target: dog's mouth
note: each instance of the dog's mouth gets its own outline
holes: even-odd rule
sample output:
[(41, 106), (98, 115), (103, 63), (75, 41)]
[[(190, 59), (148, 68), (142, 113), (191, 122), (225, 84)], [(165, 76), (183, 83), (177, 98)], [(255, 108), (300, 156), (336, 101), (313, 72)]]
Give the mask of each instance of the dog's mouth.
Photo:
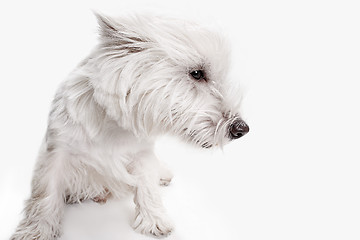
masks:
[(207, 149), (212, 147), (213, 145), (207, 142), (203, 143), (201, 146), (202, 148), (206, 148)]
[(228, 142), (242, 137), (249, 132), (249, 126), (240, 118), (235, 116), (235, 117), (230, 118), (222, 120), (214, 127), (214, 124), (207, 127), (203, 127), (198, 130), (191, 129), (185, 128), (183, 130), (183, 136), (189, 141), (198, 146), (202, 148), (208, 149), (213, 147), (218, 146), (222, 147), (224, 145)]
[(213, 144), (210, 142), (203, 139), (199, 139), (199, 133), (195, 130), (191, 130), (190, 132), (188, 128), (184, 128), (186, 129), (183, 129), (184, 135), (190, 142), (194, 143), (198, 146), (202, 146), (200, 147), (203, 148), (208, 149), (213, 147)]

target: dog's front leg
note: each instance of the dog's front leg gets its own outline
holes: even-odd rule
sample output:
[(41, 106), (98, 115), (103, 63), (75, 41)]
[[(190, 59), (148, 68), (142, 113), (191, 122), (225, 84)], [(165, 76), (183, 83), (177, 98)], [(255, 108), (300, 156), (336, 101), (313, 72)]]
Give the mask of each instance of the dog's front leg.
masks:
[(172, 232), (172, 225), (168, 219), (167, 215), (162, 203), (159, 191), (159, 180), (158, 161), (152, 151), (148, 152), (143, 152), (137, 155), (133, 168), (133, 174), (136, 176), (137, 180), (135, 191), (134, 201), (136, 205), (136, 211), (135, 220), (133, 226), (135, 230), (141, 233), (153, 235), (159, 237), (166, 236)]

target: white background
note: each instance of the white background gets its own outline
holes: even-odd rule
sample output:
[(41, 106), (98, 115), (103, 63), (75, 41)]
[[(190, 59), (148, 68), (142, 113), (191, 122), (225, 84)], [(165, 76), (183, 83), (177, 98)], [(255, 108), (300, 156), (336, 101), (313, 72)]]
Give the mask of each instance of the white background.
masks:
[[(98, 10), (111, 15), (118, 15), (126, 11), (145, 10), (204, 21), (221, 26), (232, 42), (233, 65), (231, 75), (235, 81), (241, 81), (246, 95), (243, 102), (242, 111), (251, 129), (247, 136), (225, 147), (224, 151), (206, 151), (189, 148), (175, 139), (162, 139), (157, 146), (157, 153), (174, 171), (175, 177), (171, 186), (162, 190), (164, 202), (177, 229), (168, 239), (185, 240), (202, 239), (281, 240), (360, 239), (360, 155), (359, 151), (360, 121), (359, 107), (360, 103), (360, 9), (358, 1), (325, 1), (316, 0), (294, 1), (188, 1), (142, 1), (138, 0), (98, 1), (2, 1), (0, 5), (0, 113), (0, 239), (8, 239), (19, 221), (24, 202), (30, 193), (30, 180), (38, 149), (45, 131), (50, 103), (58, 85), (96, 43), (96, 22), (90, 9)], [(102, 206), (90, 202), (69, 207), (66, 213), (63, 240), (152, 239), (132, 232), (128, 222), (135, 212), (130, 198), (119, 201), (112, 201)]]

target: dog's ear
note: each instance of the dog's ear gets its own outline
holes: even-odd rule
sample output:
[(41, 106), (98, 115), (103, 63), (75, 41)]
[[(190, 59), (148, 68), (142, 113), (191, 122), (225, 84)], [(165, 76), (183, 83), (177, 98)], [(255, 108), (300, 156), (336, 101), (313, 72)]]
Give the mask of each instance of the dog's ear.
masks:
[(100, 27), (100, 36), (103, 38), (101, 39), (107, 43), (105, 44), (124, 45), (128, 48), (132, 48), (134, 47), (137, 49), (132, 49), (139, 52), (139, 43), (143, 43), (148, 41), (142, 37), (132, 29), (129, 29), (124, 25), (111, 18), (98, 13), (94, 12)]
[(119, 34), (118, 33), (120, 26), (112, 19), (96, 12), (94, 12), (95, 17), (96, 16), (98, 23), (100, 27), (100, 33), (102, 37), (108, 37), (110, 38), (115, 37)]

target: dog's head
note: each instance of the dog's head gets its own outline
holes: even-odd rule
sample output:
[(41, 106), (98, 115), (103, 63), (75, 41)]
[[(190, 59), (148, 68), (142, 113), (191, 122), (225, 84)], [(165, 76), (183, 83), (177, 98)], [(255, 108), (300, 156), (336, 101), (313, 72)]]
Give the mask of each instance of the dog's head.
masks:
[(227, 80), (227, 75), (229, 63), (229, 51), (227, 41), (215, 32), (202, 28), (195, 24), (184, 21), (152, 16), (137, 16), (128, 18), (114, 19), (97, 15), (100, 28), (100, 44), (89, 60), (97, 67), (92, 82), (94, 89), (94, 95), (98, 102), (106, 108), (107, 113), (123, 127), (133, 132), (139, 136), (149, 136), (160, 133), (173, 133), (188, 141), (205, 148), (217, 145), (221, 146), (230, 140), (240, 138), (248, 132), (249, 128), (238, 113), (239, 96), (229, 94), (234, 89)]

